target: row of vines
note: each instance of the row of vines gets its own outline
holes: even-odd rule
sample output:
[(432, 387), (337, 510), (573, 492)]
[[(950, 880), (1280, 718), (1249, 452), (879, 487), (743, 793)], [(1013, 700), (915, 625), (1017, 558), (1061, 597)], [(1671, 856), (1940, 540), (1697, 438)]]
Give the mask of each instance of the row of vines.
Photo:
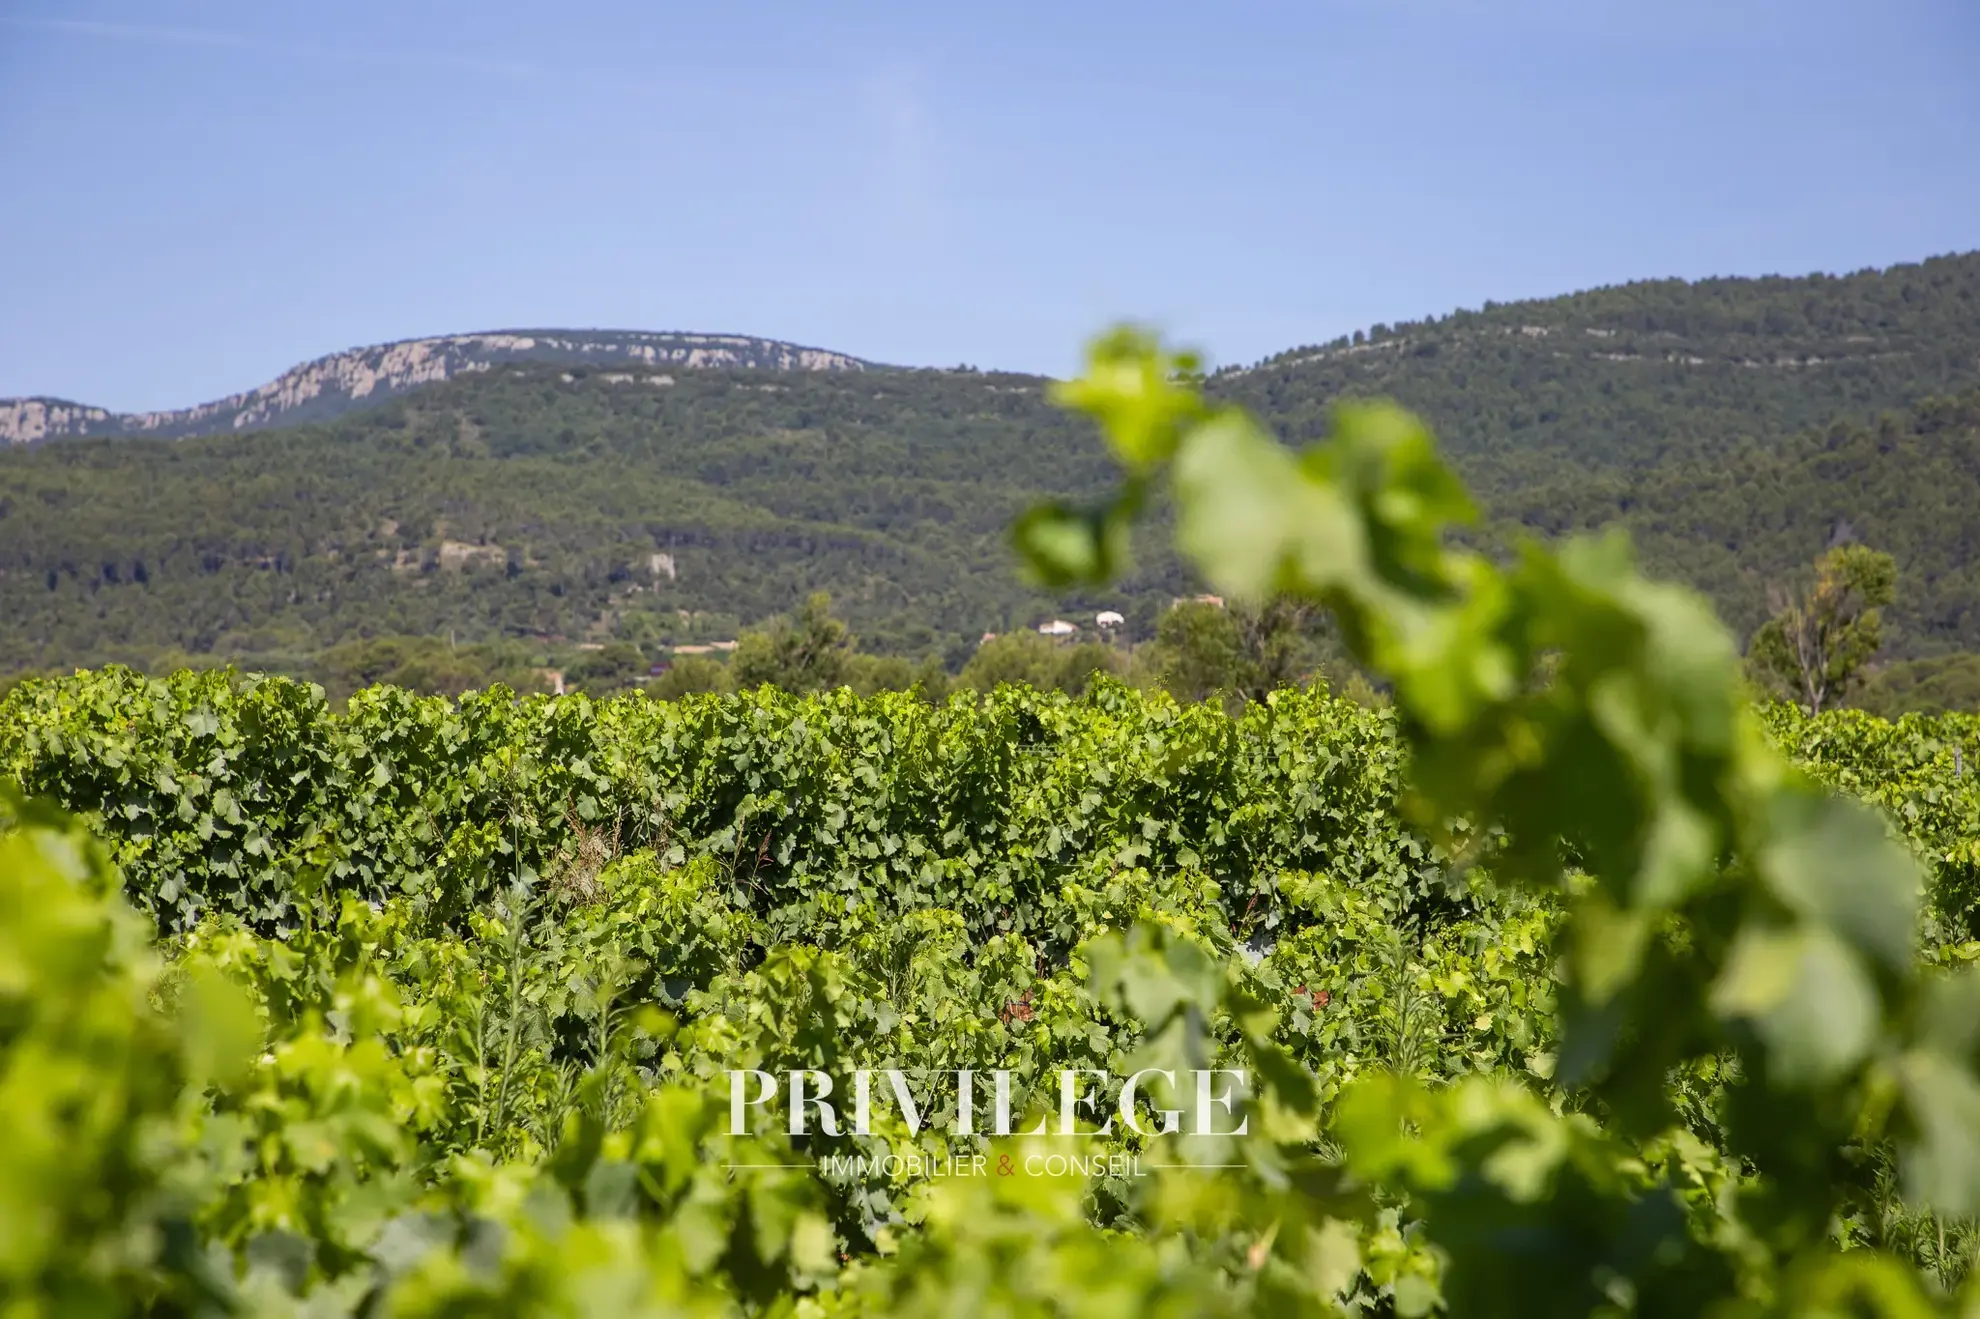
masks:
[[(865, 1313), (873, 1268), (927, 1235), (930, 1210), (957, 1193), (1023, 1195), (1005, 1213), (1067, 1215), (1033, 1250), (1084, 1222), (1141, 1227), (1164, 1211), (1144, 1168), (1056, 1185), (946, 1183), (930, 1173), (955, 1150), (953, 1096), (916, 1081), (928, 1123), (739, 1153), (724, 1127), (728, 1069), (1002, 1069), (1047, 1081), (1019, 1100), (1050, 1109), (1049, 1077), (1071, 1066), (1122, 1075), (1147, 1047), (1147, 1022), (1095, 977), (1094, 939), (1141, 927), (1205, 1006), (1237, 986), (1271, 1022), (1255, 1028), (1313, 1079), (1323, 1106), (1364, 1070), (1434, 1082), (1513, 1075), (1544, 1087), (1559, 1043), (1547, 952), (1561, 909), (1465, 872), (1397, 817), (1400, 755), (1393, 716), (1314, 692), (1285, 692), (1237, 717), (1111, 686), (1076, 699), (1018, 689), (934, 707), (907, 697), (747, 695), (664, 702), (476, 695), (458, 704), (376, 688), (339, 713), (302, 685), (204, 672), (156, 680), (115, 670), (23, 685), (0, 711), (5, 774), (83, 816), (101, 842), (96, 892), (113, 883), (164, 932), (166, 963), (151, 967), (134, 932), (121, 951), (175, 999), (196, 970), (245, 986), (269, 1050), (197, 1106), (178, 1103), (143, 1211), (181, 1222), (207, 1254), (173, 1283), (175, 1304), (418, 1309), (426, 1287), (526, 1309), (511, 1252), (550, 1248), (540, 1235), (631, 1233), (597, 1265), (627, 1286), (661, 1286), (642, 1236), (692, 1225), (709, 1235), (666, 1292)], [(1934, 870), (1923, 955), (1958, 962), (1980, 952), (1974, 884), (1980, 779), (1962, 771), (1980, 742), (1980, 721), (1780, 712), (1771, 733), (1818, 774), (1883, 806)], [(1438, 1298), (1438, 1250), (1400, 1205), (1317, 1232), (1322, 1300), (1421, 1311)], [(1965, 1263), (1940, 1254), (1942, 1225), (1897, 1222), (1873, 1159), (1848, 1231), (1877, 1242), (1909, 1226), (1909, 1250), (1957, 1281)], [(1699, 1215), (1711, 1212), (1714, 1077), (1693, 1078), (1693, 1120), (1662, 1154), (1683, 1163)], [(1191, 1265), (1223, 1278), (1213, 1309), (1256, 1305), (1255, 1237), (1206, 1235)], [(9, 926), (33, 958), (39, 921), (73, 922), (44, 888)], [(1242, 1066), (1244, 1030), (1219, 1019), (1206, 1046)], [(41, 1194), (70, 1181), (73, 1150), (50, 1146)], [(1174, 1278), (1157, 1269), (1122, 1312), (1141, 1313)], [(1064, 1308), (1086, 1293), (1033, 1279), (1038, 1304)], [(828, 1172), (832, 1154), (868, 1155), (866, 1169)], [(61, 1231), (45, 1247), (59, 1254), (91, 1239)], [(1123, 1132), (1099, 1146), (1151, 1156)], [(877, 1161), (914, 1149), (922, 1170)]]

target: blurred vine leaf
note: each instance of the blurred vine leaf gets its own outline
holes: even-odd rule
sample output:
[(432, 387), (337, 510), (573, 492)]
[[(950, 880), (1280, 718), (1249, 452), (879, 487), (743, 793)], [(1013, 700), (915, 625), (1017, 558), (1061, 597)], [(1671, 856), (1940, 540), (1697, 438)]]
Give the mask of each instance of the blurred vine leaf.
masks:
[[(1124, 471), (1115, 509), (1138, 509), (1163, 480), (1174, 495), (1178, 544), (1211, 587), (1245, 600), (1290, 594), (1330, 609), (1356, 662), (1391, 685), (1410, 758), (1411, 811), (1430, 830), (1456, 818), (1505, 833), (1499, 875), (1566, 896), (1561, 965), (1565, 1036), (1555, 1077), (1604, 1114), (1615, 1139), (1647, 1138), (1671, 1122), (1670, 1070), (1730, 1050), (1747, 1062), (1730, 1104), (1729, 1145), (1756, 1174), (1745, 1186), (1747, 1246), (1715, 1255), (1667, 1225), (1646, 1238), (1643, 1213), (1600, 1206), (1668, 1202), (1669, 1192), (1601, 1172), (1611, 1137), (1574, 1118), (1476, 1086), (1402, 1096), (1365, 1079), (1343, 1097), (1335, 1128), (1351, 1163), (1429, 1205), (1432, 1234), (1452, 1259), (1444, 1294), (1469, 1314), (1581, 1313), (1603, 1299), (1670, 1314), (1741, 1296), (1776, 1301), (1841, 1267), (1887, 1313), (1905, 1306), (1853, 1257), (1841, 1266), (1825, 1234), (1847, 1191), (1832, 1171), (1864, 1142), (1895, 1141), (1918, 1205), (1958, 1214), (1980, 1203), (1980, 1143), (1954, 1137), (1980, 1105), (1971, 1038), (1919, 1026), (1927, 985), (1915, 957), (1921, 872), (1877, 817), (1804, 781), (1768, 743), (1747, 700), (1733, 641), (1697, 596), (1643, 579), (1621, 534), (1525, 545), (1503, 566), (1454, 545), (1449, 534), (1475, 511), (1423, 424), (1391, 403), (1339, 405), (1328, 440), (1297, 454), (1240, 409), (1203, 398), (1191, 355), (1170, 352), (1147, 332), (1123, 328), (1096, 341), (1085, 376), (1057, 389), (1060, 402), (1094, 418)], [(1048, 580), (1098, 582), (1116, 570), (1109, 555), (1092, 552), (1033, 561)], [(1544, 1255), (1552, 1302), (1538, 1311), (1525, 1279)], [(1525, 1253), (1507, 1253), (1513, 1223)]]

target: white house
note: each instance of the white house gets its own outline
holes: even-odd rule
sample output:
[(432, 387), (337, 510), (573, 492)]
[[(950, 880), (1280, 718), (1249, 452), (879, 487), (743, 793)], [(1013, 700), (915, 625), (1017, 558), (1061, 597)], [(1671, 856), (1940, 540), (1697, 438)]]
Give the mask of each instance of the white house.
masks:
[(1102, 629), (1112, 629), (1122, 627), (1125, 622), (1124, 616), (1116, 611), (1106, 610), (1099, 612), (1096, 616), (1096, 625)]
[(1036, 630), (1043, 635), (1053, 637), (1066, 637), (1074, 634), (1079, 630), (1075, 624), (1061, 619), (1055, 619), (1049, 622), (1038, 625)]

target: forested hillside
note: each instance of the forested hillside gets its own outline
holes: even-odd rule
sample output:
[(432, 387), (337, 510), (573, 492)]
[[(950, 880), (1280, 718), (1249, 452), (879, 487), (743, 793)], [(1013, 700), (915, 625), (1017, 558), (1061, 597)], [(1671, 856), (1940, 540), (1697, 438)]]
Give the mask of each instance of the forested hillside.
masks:
[(1891, 654), (1924, 656), (1954, 648), (1980, 650), (1980, 454), (1980, 389), (1862, 421), (1849, 421), (1768, 443), (1748, 443), (1714, 455), (1671, 460), (1642, 472), (1569, 475), (1498, 496), (1492, 507), (1502, 533), (1533, 530), (1552, 535), (1620, 523), (1630, 529), (1647, 563), (1658, 575), (1685, 581), (1710, 594), (1736, 631), (1746, 634), (1770, 613), (1768, 584), (1781, 582), (1828, 543), (1852, 537), (1895, 554), (1901, 574), (1887, 642)]
[[(726, 636), (826, 585), (854, 621), (910, 646), (938, 648), (1054, 606), (1020, 585), (1003, 542), (1006, 526), (1030, 499), (1096, 487), (1105, 466), (1099, 441), (1046, 402), (1036, 378), (941, 372), (813, 375), (728, 372), (680, 375), (672, 381), (546, 368), (513, 368), (451, 383), (327, 426), (170, 442), (72, 440), (0, 456), (0, 594), (12, 623), (0, 645), (0, 663), (21, 666), (98, 661), (158, 647), (309, 651), (357, 633), (495, 635), (633, 633), (683, 639)], [(1159, 595), (1182, 578), (1157, 574), (1104, 601)]]
[(1475, 492), (1488, 498), (1560, 475), (1564, 463), (1588, 469), (1636, 469), (1674, 459), (1710, 459), (1740, 439), (1772, 440), (1853, 416), (1899, 408), (1980, 382), (1980, 252), (1845, 276), (1643, 282), (1375, 329), (1368, 335), (1288, 352), (1249, 370), (1224, 372), (1212, 387), (1273, 421), (1288, 440), (1310, 442), (1325, 433), (1327, 406), (1341, 395), (1389, 395), (1424, 415)]
[[(511, 364), (448, 381), (321, 425), (170, 441), (75, 438), (0, 454), (0, 669), (316, 653), (356, 636), (632, 638), (646, 644), (725, 638), (823, 588), (871, 647), (959, 663), (983, 632), (1118, 607), (1136, 636), (1190, 583), (1157, 528), (1141, 542), (1136, 572), (1104, 592), (1061, 598), (1022, 585), (1004, 535), (1013, 515), (1042, 496), (1094, 497), (1107, 469), (1100, 442), (1048, 402), (1041, 378), (960, 370), (829, 372), (592, 370), (576, 365)], [(1247, 403), (1295, 444), (1319, 435), (1330, 402), (1343, 395), (1388, 394), (1426, 414), (1491, 513), (1495, 537), (1627, 521), (1655, 569), (1705, 588), (1742, 633), (1761, 619), (1770, 584), (1843, 531), (1895, 552), (1903, 576), (1885, 657), (1900, 659), (1980, 648), (1974, 543), (1976, 386), (1980, 386), (1980, 253), (1842, 277), (1635, 284), (1387, 328), (1211, 378), (1211, 394)]]

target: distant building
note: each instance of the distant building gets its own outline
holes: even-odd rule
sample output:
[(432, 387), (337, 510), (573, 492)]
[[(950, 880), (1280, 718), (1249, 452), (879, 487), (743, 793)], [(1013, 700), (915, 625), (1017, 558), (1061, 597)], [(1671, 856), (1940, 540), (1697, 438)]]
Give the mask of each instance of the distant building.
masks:
[(1105, 610), (1098, 613), (1095, 620), (1098, 627), (1102, 629), (1111, 629), (1118, 628), (1124, 625), (1125, 619), (1123, 615), (1117, 611)]
[(1078, 630), (1077, 625), (1062, 619), (1055, 619), (1049, 622), (1038, 625), (1036, 630), (1043, 635), (1053, 637), (1064, 637), (1074, 635)]
[(997, 634), (993, 632), (985, 631), (979, 641), (979, 646), (987, 644), (996, 638)]
[(1209, 605), (1219, 608), (1225, 608), (1225, 601), (1221, 596), (1210, 594), (1199, 594), (1192, 597), (1182, 597), (1172, 598), (1171, 608), (1191, 603)]

